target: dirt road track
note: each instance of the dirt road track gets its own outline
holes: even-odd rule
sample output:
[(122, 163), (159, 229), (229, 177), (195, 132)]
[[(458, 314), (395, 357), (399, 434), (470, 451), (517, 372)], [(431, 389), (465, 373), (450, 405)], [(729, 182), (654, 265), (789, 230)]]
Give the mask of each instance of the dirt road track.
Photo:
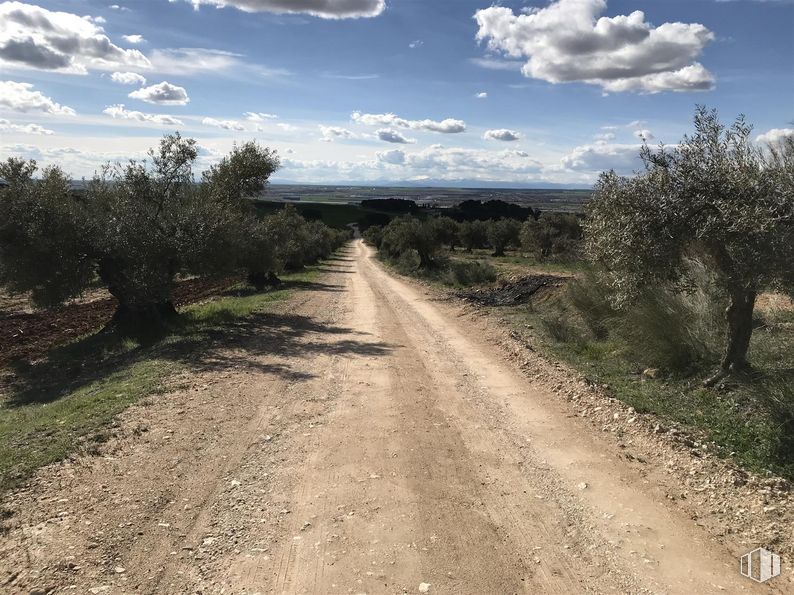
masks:
[(457, 318), (454, 306), (433, 302), (419, 289), (386, 273), (360, 241), (326, 265), (327, 277), (292, 303), (292, 311), (255, 318), (240, 340), (216, 356), (216, 367), (183, 379), (183, 387), (123, 415), (119, 437), (102, 455), (44, 469), (28, 489), (11, 498), (15, 526), (0, 546), (0, 583), (10, 592), (55, 588), (81, 593), (416, 593), (422, 586), (432, 593), (709, 593), (776, 592), (738, 577), (737, 560), (688, 519), (657, 498), (647, 479), (623, 464), (615, 449), (568, 415), (547, 389), (525, 378), (484, 338)]

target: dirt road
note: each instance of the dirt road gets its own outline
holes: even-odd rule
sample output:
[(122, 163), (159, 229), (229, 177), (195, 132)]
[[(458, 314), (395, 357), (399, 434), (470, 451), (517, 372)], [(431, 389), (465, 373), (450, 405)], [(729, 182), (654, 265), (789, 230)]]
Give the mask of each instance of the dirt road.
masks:
[(655, 491), (648, 478), (623, 464), (616, 447), (594, 434), (541, 384), (526, 377), (502, 357), (482, 330), (464, 323), (456, 306), (433, 301), (421, 290), (386, 273), (360, 241), (326, 265), (327, 276), (292, 301), (290, 311), (254, 318), (243, 336), (213, 359), (216, 365), (182, 379), (180, 388), (127, 411), (120, 422), (119, 435), (101, 456), (68, 462), (42, 471), (28, 489), (11, 497), (14, 527), (0, 545), (0, 583), (7, 592), (30, 593), (34, 588), (83, 593), (435, 593), (474, 594), (610, 592), (704, 593), (775, 592), (739, 577), (735, 558)]

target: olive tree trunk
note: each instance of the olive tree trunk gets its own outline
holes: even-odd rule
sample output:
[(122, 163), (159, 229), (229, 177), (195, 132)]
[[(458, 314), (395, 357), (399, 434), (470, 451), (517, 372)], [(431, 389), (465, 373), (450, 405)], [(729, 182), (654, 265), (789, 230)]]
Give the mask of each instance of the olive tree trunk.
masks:
[(739, 370), (747, 367), (747, 354), (753, 329), (752, 322), (756, 296), (756, 291), (752, 290), (732, 291), (730, 302), (726, 310), (726, 317), (728, 328), (728, 342), (725, 354), (721, 364), (722, 370)]
[(178, 316), (175, 305), (168, 294), (146, 300), (139, 295), (133, 298), (129, 291), (130, 284), (126, 278), (123, 264), (110, 258), (106, 258), (99, 261), (98, 274), (110, 293), (118, 301), (118, 305), (107, 327), (116, 329), (123, 334), (133, 336), (147, 334), (154, 330), (161, 329)]
[(732, 372), (739, 372), (748, 368), (747, 355), (753, 330), (753, 314), (757, 293), (754, 289), (736, 288), (730, 292), (730, 300), (725, 312), (727, 327), (727, 345), (718, 372), (703, 383), (707, 386), (711, 386)]
[(161, 302), (142, 304), (134, 306), (120, 302), (109, 324), (125, 332), (135, 334), (161, 328), (169, 321), (177, 317), (179, 313), (171, 300)]

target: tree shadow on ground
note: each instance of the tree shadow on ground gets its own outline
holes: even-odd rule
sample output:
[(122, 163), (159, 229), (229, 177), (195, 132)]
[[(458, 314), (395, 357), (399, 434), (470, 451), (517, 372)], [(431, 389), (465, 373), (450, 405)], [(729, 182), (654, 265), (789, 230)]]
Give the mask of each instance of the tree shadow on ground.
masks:
[(340, 268), (330, 264), (326, 264), (326, 265), (315, 267), (315, 270), (319, 272), (332, 273), (354, 274), (356, 272), (351, 268), (346, 267), (344, 268)]
[(323, 262), (354, 262), (356, 258), (344, 258), (337, 256), (333, 256), (323, 260)]
[(12, 407), (53, 402), (97, 381), (129, 368), (139, 362), (154, 359), (187, 366), (190, 371), (197, 373), (230, 370), (256, 372), (275, 375), (293, 381), (306, 381), (314, 376), (302, 369), (300, 362), (321, 355), (366, 356), (385, 356), (398, 346), (376, 340), (371, 335), (323, 322), (315, 318), (293, 314), (255, 313), (241, 318), (220, 310), (198, 320), (189, 313), (183, 315), (171, 330), (149, 344), (129, 349), (123, 339), (110, 332), (102, 332), (52, 351), (46, 359), (30, 363), (18, 362), (6, 391), (10, 396), (5, 405)]
[[(303, 291), (342, 292), (346, 290), (345, 285), (331, 284), (311, 281), (291, 280), (287, 280), (276, 286), (269, 287), (267, 291), (274, 291), (296, 289)], [(246, 286), (229, 289), (217, 294), (222, 297), (246, 297), (263, 293), (262, 291), (251, 286)]]

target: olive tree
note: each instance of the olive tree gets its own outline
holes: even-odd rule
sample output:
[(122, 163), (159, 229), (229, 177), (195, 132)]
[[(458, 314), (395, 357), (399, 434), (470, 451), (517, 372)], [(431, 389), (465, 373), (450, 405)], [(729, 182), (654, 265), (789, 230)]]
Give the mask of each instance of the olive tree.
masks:
[(370, 245), (376, 248), (376, 249), (380, 248), (383, 236), (383, 227), (379, 225), (371, 225), (363, 232), (362, 236), (365, 242)]
[(488, 242), (493, 249), (493, 256), (505, 256), (505, 249), (518, 244), (520, 240), (521, 223), (515, 219), (505, 218), (497, 220), (493, 220), (488, 223), (487, 234)]
[(750, 141), (751, 128), (740, 116), (729, 128), (720, 123), (716, 113), (699, 107), (694, 118), (695, 132), (683, 138), (679, 145), (654, 151), (645, 145), (640, 153), (646, 169), (632, 177), (622, 177), (611, 171), (601, 175), (589, 206), (585, 229), (590, 257), (606, 268), (615, 303), (619, 307), (627, 305), (644, 289), (657, 283), (670, 283), (681, 288), (686, 286), (685, 255), (698, 255), (713, 269), (726, 296), (727, 342), (718, 372), (705, 383), (712, 384), (734, 371), (748, 368), (747, 354), (753, 329), (753, 311), (758, 292), (767, 289), (791, 289), (794, 285), (794, 144), (791, 140), (769, 152)]
[(266, 233), (275, 247), (275, 255), (279, 271), (286, 270), (300, 270), (313, 259), (310, 254), (311, 231), (306, 221), (298, 212), (294, 205), (288, 204), (275, 213), (266, 217), (264, 222)]
[(244, 196), (260, 190), (271, 173), (279, 166), (275, 154), (250, 142), (237, 149), (204, 175), (202, 184), (195, 183), (193, 169), (198, 154), (195, 141), (176, 134), (163, 137), (158, 149), (150, 151), (149, 160), (107, 165), (87, 186), (85, 193), (70, 192), (68, 181), (58, 169), (45, 169), (40, 180), (34, 179), (35, 163), (9, 160), (0, 168), (0, 175), (12, 180), (0, 199), (1, 222), (0, 247), (3, 262), (0, 280), (14, 291), (32, 291), (32, 297), (39, 305), (54, 306), (80, 294), (97, 276), (119, 303), (112, 321), (133, 328), (159, 324), (176, 314), (171, 297), (178, 274), (209, 274), (229, 272), (241, 266), (243, 258), (255, 258), (246, 251), (263, 248), (262, 244), (250, 241), (252, 232), (257, 228), (253, 213), (244, 202)]
[(458, 232), (460, 242), (467, 252), (471, 253), (476, 248), (482, 248), (487, 242), (488, 227), (486, 222), (481, 220), (474, 220), (472, 221), (465, 221), (460, 223)]
[(543, 213), (537, 218), (529, 217), (521, 227), (520, 240), (523, 250), (534, 254), (540, 258), (545, 258), (554, 254), (560, 254), (572, 251), (582, 238), (582, 228), (578, 216), (568, 213)]
[(436, 254), (442, 243), (441, 238), (433, 225), (429, 222), (424, 222), (410, 215), (396, 218), (383, 230), (380, 252), (388, 258), (395, 259), (412, 250), (418, 254), (420, 268), (428, 268), (434, 266)]
[(56, 306), (77, 295), (90, 284), (95, 275), (95, 261), (91, 258), (90, 247), (84, 232), (86, 213), (85, 205), (72, 197), (69, 180), (57, 166), (43, 169), (38, 180), (33, 177), (38, 170), (36, 161), (11, 158), (0, 164), (0, 176), (8, 185), (0, 191), (0, 284), (12, 293), (30, 292), (34, 304), (46, 307)]
[(433, 228), (435, 232), (443, 244), (447, 244), (452, 252), (453, 252), (458, 241), (459, 227), (459, 223), (450, 217), (444, 216), (439, 216), (430, 220), (429, 223)]

